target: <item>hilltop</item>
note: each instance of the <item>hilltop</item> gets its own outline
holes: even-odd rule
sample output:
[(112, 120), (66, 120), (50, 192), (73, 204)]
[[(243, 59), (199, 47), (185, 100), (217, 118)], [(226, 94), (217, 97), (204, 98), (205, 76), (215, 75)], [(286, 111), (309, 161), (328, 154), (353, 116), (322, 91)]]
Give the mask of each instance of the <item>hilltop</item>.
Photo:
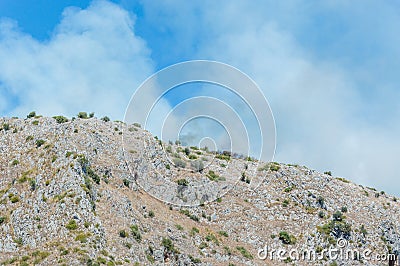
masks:
[[(395, 197), (326, 173), (319, 173), (304, 166), (262, 162), (249, 158), (241, 158), (228, 153), (218, 154), (196, 147), (183, 147), (176, 143), (163, 143), (136, 124), (131, 125), (88, 116), (71, 120), (62, 117), (48, 118), (33, 115), (26, 119), (0, 118), (0, 264), (5, 265), (172, 265), (276, 265), (290, 263), (297, 265), (311, 265), (309, 261), (291, 262), (290, 257), (282, 261), (259, 260), (257, 251), (267, 245), (272, 249), (314, 249), (319, 254), (326, 248), (337, 245), (337, 239), (344, 239), (350, 248), (362, 250), (369, 249), (375, 254), (400, 253), (400, 203)], [(345, 260), (325, 258), (314, 265), (388, 265), (388, 262)]]

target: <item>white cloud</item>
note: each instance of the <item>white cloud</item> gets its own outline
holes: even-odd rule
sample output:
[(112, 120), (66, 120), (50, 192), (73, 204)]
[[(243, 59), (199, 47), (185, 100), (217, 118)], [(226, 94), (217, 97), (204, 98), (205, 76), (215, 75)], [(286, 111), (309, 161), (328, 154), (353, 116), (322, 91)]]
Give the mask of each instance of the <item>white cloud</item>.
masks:
[[(180, 2), (158, 3), (145, 3), (154, 15), (161, 13), (169, 16), (153, 19), (161, 24), (166, 23), (174, 27), (174, 36), (179, 36), (179, 40), (193, 37), (192, 33), (188, 32), (188, 25), (194, 25), (196, 29), (206, 27), (207, 31), (199, 31), (200, 36), (195, 37), (204, 40), (198, 43), (194, 52), (197, 58), (204, 58), (218, 60), (234, 65), (249, 74), (263, 89), (272, 106), (277, 123), (277, 161), (303, 164), (321, 171), (333, 170), (334, 174), (341, 175), (360, 183), (377, 187), (398, 195), (399, 182), (395, 161), (398, 157), (400, 148), (398, 115), (400, 108), (395, 99), (400, 94), (389, 85), (385, 90), (378, 87), (384, 76), (375, 74), (375, 67), (370, 64), (366, 65), (344, 64), (343, 58), (326, 57), (322, 59), (312, 50), (302, 45), (293, 32), (299, 18), (304, 19), (308, 13), (314, 15), (316, 11), (311, 11), (300, 1), (295, 5), (278, 5), (278, 10), (287, 12), (274, 14), (276, 6), (271, 8), (271, 3), (258, 5), (251, 2), (237, 1), (233, 2), (208, 2), (202, 6)], [(357, 48), (352, 42), (368, 41), (368, 45), (373, 43), (365, 33), (370, 32), (389, 39), (381, 40), (390, 43), (396, 43), (389, 36), (381, 33), (386, 29), (381, 23), (379, 30), (361, 28), (366, 16), (356, 13), (356, 25), (344, 25), (343, 30), (351, 26), (350, 36), (340, 36), (340, 48), (351, 47), (354, 54)], [(381, 54), (390, 59), (390, 51), (371, 50), (375, 62), (379, 62), (389, 70), (391, 65), (378, 56)], [(345, 23), (350, 23), (350, 15), (346, 13), (353, 7), (334, 6), (342, 16), (346, 16)], [(381, 117), (386, 123), (376, 124), (370, 120), (370, 105), (375, 108), (376, 117)], [(368, 77), (368, 84), (374, 88), (365, 89), (360, 77)], [(328, 15), (332, 7), (328, 6), (317, 7)], [(367, 96), (371, 91), (381, 99), (377, 100)], [(284, 14), (283, 24), (278, 17)], [(296, 12), (300, 10), (304, 13), (304, 17)], [(385, 27), (390, 30), (390, 22)], [(386, 106), (393, 109), (389, 113)], [(176, 12), (183, 9), (187, 12)], [(395, 56), (398, 50), (392, 51)], [(349, 56), (344, 50), (343, 55)], [(156, 5), (162, 5), (158, 10)], [(363, 12), (372, 12), (364, 9)], [(386, 8), (379, 10), (384, 12)], [(183, 43), (191, 43), (187, 40)], [(178, 49), (180, 44), (176, 42)]]
[(0, 110), (3, 114), (7, 109), (9, 115), (25, 116), (30, 110), (36, 110), (39, 114), (49, 115), (62, 114), (71, 116), (80, 111), (93, 111), (100, 115), (109, 115), (116, 119), (122, 119), (127, 104), (131, 95), (138, 86), (153, 70), (153, 65), (150, 59), (150, 52), (143, 40), (134, 34), (134, 20), (127, 11), (114, 4), (104, 1), (95, 1), (86, 9), (82, 9), (71, 7), (64, 10), (61, 21), (48, 41), (39, 41), (20, 31), (15, 21), (4, 20), (0, 21), (0, 80), (2, 84), (2, 95), (8, 87), (8, 93), (18, 98), (12, 109), (2, 106)]

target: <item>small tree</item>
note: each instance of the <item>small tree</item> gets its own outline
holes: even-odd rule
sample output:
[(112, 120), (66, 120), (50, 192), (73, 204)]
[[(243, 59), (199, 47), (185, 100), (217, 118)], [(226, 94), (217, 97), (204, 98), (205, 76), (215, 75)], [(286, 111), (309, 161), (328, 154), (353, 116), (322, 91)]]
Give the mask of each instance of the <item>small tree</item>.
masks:
[(342, 212), (338, 211), (334, 213), (333, 216), (333, 220), (336, 221), (342, 221), (344, 217), (343, 216)]
[(55, 119), (57, 123), (61, 124), (62, 123), (68, 122), (69, 121), (66, 117), (62, 116), (54, 116), (53, 118)]
[(185, 147), (184, 152), (186, 155), (187, 156), (189, 156), (190, 152), (190, 149), (187, 147)]
[(38, 148), (42, 146), (45, 142), (44, 140), (40, 139), (36, 141), (36, 147)]
[(102, 118), (100, 119), (105, 122), (109, 122), (110, 120), (111, 119), (107, 116), (105, 116)]
[(32, 118), (36, 116), (36, 112), (34, 111), (30, 112), (27, 116), (27, 118)]
[(79, 118), (83, 119), (87, 119), (88, 117), (88, 116), (87, 112), (79, 112), (77, 116)]

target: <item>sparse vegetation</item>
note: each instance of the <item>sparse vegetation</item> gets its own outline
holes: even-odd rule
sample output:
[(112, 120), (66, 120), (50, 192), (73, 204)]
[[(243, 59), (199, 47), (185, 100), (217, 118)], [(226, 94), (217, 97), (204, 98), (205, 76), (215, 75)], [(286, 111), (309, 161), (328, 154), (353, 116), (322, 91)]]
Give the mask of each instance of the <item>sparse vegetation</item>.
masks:
[(231, 159), (231, 157), (227, 155), (222, 154), (218, 154), (214, 157), (221, 160), (223, 160), (230, 161)]
[(3, 123), (2, 128), (4, 131), (8, 131), (10, 129), (10, 125), (7, 123)]
[(124, 230), (120, 230), (119, 232), (119, 236), (122, 238), (124, 238), (128, 237), (128, 233)]
[(37, 112), (34, 111), (30, 112), (27, 116), (27, 118), (32, 118), (36, 117), (36, 113)]
[(215, 171), (210, 170), (207, 175), (208, 178), (212, 181), (223, 181), (226, 179), (222, 177), (221, 177), (214, 172)]
[(100, 119), (105, 122), (109, 122), (110, 120), (111, 119), (107, 116), (105, 116)]
[(36, 141), (36, 147), (38, 148), (45, 144), (45, 140), (39, 139)]
[(251, 260), (252, 258), (253, 260), (253, 256), (244, 248), (245, 247), (239, 246), (235, 248), (240, 252), (242, 256), (246, 258)]
[(191, 164), (192, 169), (196, 171), (197, 172), (202, 172), (204, 168), (204, 165), (202, 160), (194, 160), (196, 161), (192, 161)]
[(88, 119), (89, 118), (87, 112), (79, 112), (77, 115), (78, 118), (84, 119)]
[(229, 236), (227, 232), (225, 231), (219, 231), (218, 234), (223, 235), (221, 236), (228, 237)]
[(78, 226), (75, 220), (73, 219), (72, 219), (64, 226), (69, 230), (76, 230)]
[(337, 238), (343, 237), (343, 238), (347, 239), (350, 237), (351, 233), (351, 225), (346, 222), (342, 212), (338, 211), (333, 214), (332, 220), (328, 223), (322, 226), (317, 227), (318, 231), (328, 236), (332, 235)]
[(76, 241), (78, 241), (82, 243), (86, 243), (90, 234), (82, 233), (80, 233), (76, 235), (75, 240)]
[(180, 179), (175, 182), (180, 186), (188, 186), (189, 184), (189, 182), (185, 179)]
[(123, 184), (124, 186), (129, 187), (130, 183), (131, 182), (127, 179), (123, 179)]
[(190, 214), (189, 210), (183, 209), (182, 210), (181, 208), (180, 213), (185, 215), (191, 219), (198, 222), (199, 220), (199, 218), (195, 215)]
[(279, 164), (280, 163), (272, 162), (271, 162), (269, 166), (269, 169), (272, 171), (279, 171), (281, 167)]
[(0, 216), (0, 225), (7, 221), (7, 217), (5, 216)]
[(130, 226), (131, 232), (131, 234), (134, 239), (138, 242), (141, 242), (142, 237), (141, 236), (139, 229), (137, 225), (132, 225)]
[(166, 250), (167, 252), (171, 253), (175, 253), (178, 251), (175, 248), (175, 247), (171, 239), (169, 238), (163, 238), (162, 241), (162, 245)]
[(186, 162), (178, 158), (173, 158), (173, 162), (175, 166), (181, 168), (185, 168), (186, 166)]
[(65, 123), (69, 121), (66, 117), (62, 116), (56, 116), (52, 117), (56, 120), (56, 122), (60, 124)]
[(338, 177), (336, 179), (341, 181), (345, 183), (350, 183), (350, 181), (344, 178)]
[(282, 242), (283, 244), (292, 245), (296, 243), (296, 238), (292, 235), (291, 235), (285, 231), (281, 231), (279, 234), (279, 238)]
[(319, 207), (324, 208), (325, 204), (325, 200), (322, 196), (318, 196), (316, 200), (316, 201), (319, 206)]

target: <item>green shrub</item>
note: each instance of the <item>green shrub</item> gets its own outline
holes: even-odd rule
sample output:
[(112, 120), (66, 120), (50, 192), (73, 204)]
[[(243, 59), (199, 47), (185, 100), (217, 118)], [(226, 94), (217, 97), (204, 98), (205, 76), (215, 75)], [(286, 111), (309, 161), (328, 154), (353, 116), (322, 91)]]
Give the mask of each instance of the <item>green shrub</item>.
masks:
[(183, 231), (184, 228), (180, 225), (178, 224), (174, 225), (176, 226), (177, 230), (182, 231)]
[(204, 249), (208, 247), (207, 243), (203, 242), (199, 245), (199, 249)]
[(199, 229), (195, 227), (192, 227), (190, 234), (190, 235), (194, 236), (195, 234), (199, 233)]
[(87, 112), (79, 112), (77, 116), (79, 118), (84, 119), (88, 119), (88, 115)]
[(102, 118), (100, 119), (105, 122), (109, 122), (110, 120), (111, 119), (107, 116), (105, 116)]
[(219, 245), (219, 242), (215, 235), (214, 235), (210, 233), (206, 236), (205, 240), (206, 238), (206, 241), (210, 242), (211, 241), (215, 243), (217, 245)]
[(92, 180), (97, 184), (100, 184), (100, 177), (89, 167), (87, 167), (87, 173)]
[(215, 158), (223, 160), (230, 161), (231, 157), (228, 155), (221, 154), (217, 154), (215, 157)]
[(318, 214), (318, 215), (320, 218), (324, 218), (325, 216), (324, 212), (322, 211), (321, 210)]
[(54, 116), (53, 118), (55, 119), (58, 124), (60, 124), (65, 123), (69, 121), (66, 117), (62, 116)]
[(198, 157), (196, 155), (192, 154), (191, 154), (187, 157), (192, 160), (198, 159)]
[(334, 213), (332, 221), (322, 226), (317, 227), (318, 231), (328, 236), (331, 235), (336, 236), (334, 237), (338, 238), (342, 237), (347, 239), (350, 237), (351, 233), (351, 225), (347, 223), (344, 221), (344, 217), (340, 211)]
[(292, 235), (291, 235), (285, 231), (281, 231), (279, 234), (279, 238), (282, 242), (284, 244), (291, 245), (296, 243), (296, 238)]
[(31, 118), (36, 117), (36, 113), (37, 112), (34, 111), (30, 112), (27, 116), (27, 118)]
[(214, 172), (215, 171), (210, 170), (207, 175), (207, 178), (208, 176), (209, 180), (214, 181), (223, 181), (226, 179), (222, 177), (221, 177)]
[(330, 176), (332, 176), (332, 175), (331, 171), (327, 171), (323, 173)]
[(187, 156), (189, 156), (190, 152), (190, 149), (187, 147), (185, 147), (184, 152), (186, 155)]
[(288, 193), (292, 191), (294, 188), (294, 186), (291, 186), (286, 188), (285, 187), (284, 192)]
[(75, 220), (73, 219), (72, 219), (64, 226), (69, 230), (73, 230), (77, 229), (78, 226)]
[(318, 205), (322, 208), (324, 207), (325, 203), (325, 199), (321, 196), (319, 196), (316, 201)]
[(180, 179), (176, 181), (179, 186), (188, 186), (189, 182), (185, 179)]
[(11, 166), (15, 166), (19, 164), (19, 161), (15, 159), (14, 159), (11, 164), (13, 165)]
[(272, 162), (271, 164), (270, 162), (269, 169), (272, 171), (279, 171), (281, 167), (278, 163), (274, 162)]
[(0, 225), (7, 221), (7, 217), (5, 216), (0, 216)]
[(119, 236), (123, 238), (125, 238), (129, 235), (128, 234), (125, 230), (120, 230), (119, 232)]
[(123, 179), (123, 182), (124, 186), (129, 187), (130, 183), (131, 182), (127, 179)]
[(285, 199), (282, 204), (283, 207), (288, 207), (289, 203), (289, 200)]
[(8, 131), (10, 129), (10, 125), (7, 123), (3, 123), (2, 128), (6, 131)]
[(86, 243), (89, 236), (90, 235), (83, 233), (81, 233), (77, 235), (76, 234), (75, 241), (80, 241), (82, 243)]
[(198, 222), (199, 220), (199, 218), (195, 215), (190, 214), (189, 210), (182, 209), (181, 208), (180, 213), (185, 215), (191, 219)]
[(9, 197), (9, 198), (12, 203), (16, 203), (19, 202), (19, 197), (16, 195), (10, 194), (13, 196)]
[(30, 181), (29, 182), (31, 191), (34, 191), (36, 188), (36, 181), (34, 179), (30, 179)]
[(253, 259), (253, 256), (243, 247), (239, 246), (235, 248), (242, 254), (242, 256), (248, 259)]
[(368, 233), (363, 224), (362, 226), (361, 224), (360, 231), (364, 236), (365, 237)]
[(151, 212), (150, 210), (148, 214), (150, 218), (151, 218), (155, 217), (155, 213), (151, 210)]
[(185, 168), (186, 166), (186, 162), (178, 158), (173, 158), (173, 163), (174, 163), (176, 167)]
[(130, 227), (132, 236), (137, 242), (141, 242), (142, 237), (141, 236), (139, 229), (137, 225), (131, 225)]
[(341, 212), (346, 213), (348, 210), (346, 206), (344, 206), (341, 208)]
[(176, 250), (172, 241), (170, 238), (163, 238), (162, 241), (162, 246), (164, 246), (164, 247), (167, 251), (171, 253), (174, 253), (178, 250)]
[(38, 122), (40, 121), (36, 120), (31, 123), (36, 126), (40, 123)]
[(229, 236), (227, 232), (225, 231), (220, 231), (217, 233), (223, 236), (228, 237)]
[(350, 183), (350, 181), (348, 181), (348, 180), (344, 178), (338, 177), (337, 179), (345, 183)]
[(45, 141), (41, 139), (40, 139), (36, 141), (36, 147), (38, 148), (45, 144)]
[(344, 217), (343, 216), (342, 212), (338, 211), (334, 213), (333, 216), (333, 220), (336, 221), (342, 221)]

